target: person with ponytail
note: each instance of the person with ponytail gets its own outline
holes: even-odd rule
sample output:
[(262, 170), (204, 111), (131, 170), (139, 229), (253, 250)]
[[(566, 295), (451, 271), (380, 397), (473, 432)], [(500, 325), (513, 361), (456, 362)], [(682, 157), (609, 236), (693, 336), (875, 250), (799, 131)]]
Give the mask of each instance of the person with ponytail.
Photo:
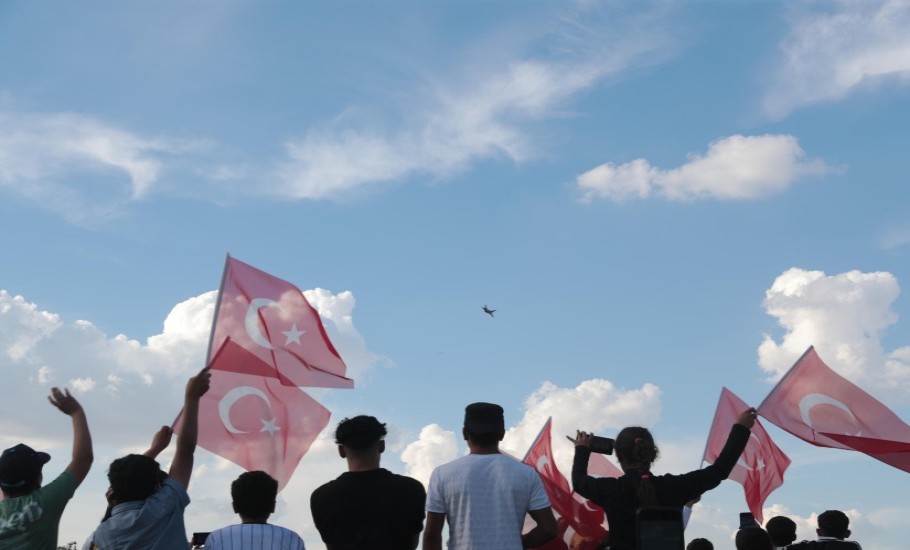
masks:
[(701, 494), (718, 486), (722, 480), (727, 478), (746, 445), (757, 414), (753, 407), (740, 414), (732, 427), (726, 443), (715, 463), (704, 468), (680, 475), (653, 475), (650, 467), (658, 459), (659, 451), (650, 432), (644, 427), (627, 427), (620, 431), (614, 443), (615, 454), (625, 475), (618, 478), (594, 478), (587, 474), (592, 434), (578, 430), (575, 439), (575, 456), (572, 471), (573, 491), (604, 508), (610, 528), (606, 547), (612, 550), (634, 550), (636, 546), (636, 513), (639, 508), (659, 506), (682, 508), (686, 503), (698, 498)]

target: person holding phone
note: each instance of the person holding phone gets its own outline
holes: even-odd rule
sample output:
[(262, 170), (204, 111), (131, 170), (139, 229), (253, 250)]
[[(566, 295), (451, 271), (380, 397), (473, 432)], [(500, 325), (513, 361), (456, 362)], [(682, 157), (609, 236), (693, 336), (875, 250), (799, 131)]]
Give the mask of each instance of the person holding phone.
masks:
[(704, 468), (679, 475), (653, 475), (650, 468), (658, 456), (658, 449), (650, 432), (643, 427), (627, 427), (620, 431), (615, 440), (614, 449), (624, 475), (618, 478), (595, 478), (588, 475), (587, 468), (591, 450), (592, 434), (578, 430), (574, 439), (570, 438), (576, 446), (572, 472), (573, 487), (576, 492), (604, 509), (610, 528), (607, 542), (611, 550), (632, 550), (637, 547), (636, 514), (639, 508), (656, 507), (682, 507), (705, 492), (718, 486), (722, 480), (727, 478), (746, 445), (757, 414), (756, 409), (750, 408), (741, 413), (732, 427), (726, 443), (715, 463)]

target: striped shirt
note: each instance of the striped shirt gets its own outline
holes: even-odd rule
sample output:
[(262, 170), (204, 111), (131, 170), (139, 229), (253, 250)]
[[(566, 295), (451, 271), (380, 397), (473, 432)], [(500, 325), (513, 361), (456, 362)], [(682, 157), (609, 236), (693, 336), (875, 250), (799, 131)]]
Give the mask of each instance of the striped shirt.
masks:
[(206, 550), (305, 550), (304, 542), (298, 534), (286, 528), (270, 524), (236, 524), (211, 532), (208, 537), (205, 546)]

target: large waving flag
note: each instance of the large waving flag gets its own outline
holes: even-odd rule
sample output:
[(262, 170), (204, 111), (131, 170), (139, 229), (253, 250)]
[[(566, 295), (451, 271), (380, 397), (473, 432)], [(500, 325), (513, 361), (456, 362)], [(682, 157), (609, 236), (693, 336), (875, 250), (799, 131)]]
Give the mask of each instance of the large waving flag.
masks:
[(275, 370), (246, 349), (227, 338), (210, 362), (212, 376), (210, 389), (199, 402), (199, 446), (232, 461), (247, 470), (263, 470), (277, 480), (281, 489), (286, 485), (304, 454), (329, 421), (330, 412), (298, 387), (284, 385), (279, 381)]
[[(544, 550), (594, 550), (607, 533), (604, 528), (605, 516), (601, 508), (573, 493), (567, 480), (558, 469), (553, 458), (551, 443), (551, 419), (548, 419), (522, 461), (534, 468), (540, 476), (554, 512), (558, 519), (559, 536), (539, 549)], [(600, 471), (609, 468), (598, 462)]]
[(840, 376), (827, 366), (816, 353), (814, 347), (810, 347), (770, 393), (758, 409), (759, 414), (781, 428), (806, 441), (818, 446), (857, 450), (904, 471), (910, 472), (910, 427), (882, 403), (851, 382)]
[(353, 388), (354, 382), (345, 376), (346, 366), (329, 339), (319, 316), (296, 286), (228, 256), (225, 267), (211, 338), (209, 357), (229, 338), (277, 371), (279, 380), (286, 385), (316, 387)]
[[(759, 523), (763, 523), (762, 507), (768, 496), (783, 484), (784, 474), (791, 461), (773, 442), (758, 420), (752, 428), (750, 438), (740, 458), (731, 472), (729, 478), (742, 484), (749, 509)], [(733, 424), (741, 412), (749, 408), (745, 402), (728, 389), (723, 387), (712, 424), (703, 459), (706, 463), (714, 463), (722, 450)]]

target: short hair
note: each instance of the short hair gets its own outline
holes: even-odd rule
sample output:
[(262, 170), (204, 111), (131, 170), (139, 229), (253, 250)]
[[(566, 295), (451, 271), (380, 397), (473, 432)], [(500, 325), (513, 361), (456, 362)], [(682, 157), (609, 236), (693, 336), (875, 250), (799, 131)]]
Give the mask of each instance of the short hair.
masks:
[(240, 475), (231, 485), (231, 493), (234, 509), (241, 517), (256, 518), (267, 516), (273, 512), (278, 492), (278, 482), (268, 474), (262, 471), (250, 471)]
[(827, 510), (819, 515), (817, 519), (818, 528), (824, 531), (827, 536), (831, 536), (837, 538), (844, 538), (848, 535), (849, 527), (849, 518), (844, 512), (837, 510)]
[(355, 451), (364, 451), (384, 438), (387, 434), (386, 425), (379, 422), (374, 416), (360, 415), (352, 418), (345, 418), (338, 425), (335, 432), (335, 439), (336, 443)]
[(779, 547), (788, 545), (796, 540), (796, 533), (797, 525), (793, 520), (785, 516), (775, 516), (768, 520), (765, 527), (774, 545)]
[(469, 428), (464, 428), (470, 440), (475, 444), (482, 447), (488, 447), (502, 440), (504, 432), (495, 432), (473, 433)]
[(686, 550), (714, 550), (714, 546), (708, 539), (702, 538), (696, 538), (689, 542), (687, 546), (686, 545)]
[(115, 460), (111, 463), (108, 473), (108, 477), (114, 498), (119, 503), (132, 501), (145, 500), (156, 492), (161, 481), (159, 464), (153, 458), (136, 454), (131, 454)]
[(739, 530), (736, 534), (735, 541), (735, 546), (737, 550), (773, 550), (773, 544), (769, 535), (765, 530), (759, 527), (748, 527)]

